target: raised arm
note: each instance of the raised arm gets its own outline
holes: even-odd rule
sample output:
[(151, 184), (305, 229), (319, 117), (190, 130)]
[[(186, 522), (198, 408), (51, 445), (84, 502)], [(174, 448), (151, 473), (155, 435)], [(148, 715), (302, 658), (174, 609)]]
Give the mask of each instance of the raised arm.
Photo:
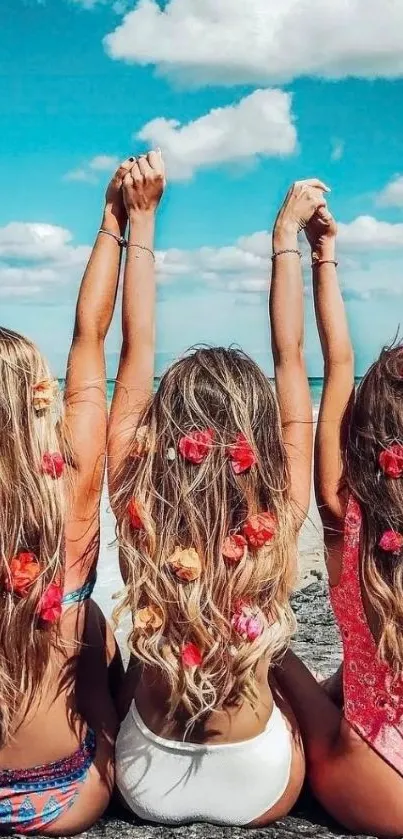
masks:
[(101, 225), (102, 232), (98, 234), (83, 277), (78, 296), (73, 337), (67, 365), (65, 396), (65, 421), (67, 436), (72, 445), (73, 459), (71, 481), (67, 482), (70, 489), (70, 501), (66, 526), (66, 588), (72, 589), (82, 584), (96, 564), (99, 545), (99, 510), (105, 465), (107, 418), (104, 343), (112, 318), (116, 297), (122, 246), (118, 240), (125, 232), (127, 217), (122, 198), (122, 181), (133, 162), (125, 161), (116, 173), (108, 187)]
[(155, 270), (154, 239), (156, 211), (165, 186), (164, 166), (160, 152), (151, 151), (146, 157), (137, 158), (124, 180), (123, 192), (130, 228), (124, 275), (122, 310), (122, 346), (119, 366), (110, 413), (108, 432), (108, 477), (112, 499), (115, 488), (115, 477), (127, 452), (127, 446), (140, 413), (150, 397), (153, 385), (155, 342)]
[(346, 497), (340, 485), (342, 474), (342, 451), (344, 422), (348, 423), (348, 409), (354, 396), (354, 359), (344, 304), (338, 282), (335, 257), (337, 226), (328, 210), (321, 210), (311, 221), (306, 230), (308, 240), (312, 249), (313, 284), (316, 316), (324, 360), (324, 384), (317, 429), (315, 448), (315, 489), (319, 508), (324, 522), (329, 525), (345, 517)]
[(313, 435), (312, 408), (303, 350), (304, 330), (304, 306), (301, 261), (298, 245), (298, 234), (318, 208), (326, 206), (322, 193), (328, 188), (318, 180), (296, 182), (291, 188), (277, 217), (273, 233), (273, 262), (269, 304), (271, 327), (271, 336), (277, 396), (283, 429), (283, 436), (289, 461), (291, 481), (291, 494), (294, 504), (296, 527), (301, 527), (309, 507), (311, 479)]

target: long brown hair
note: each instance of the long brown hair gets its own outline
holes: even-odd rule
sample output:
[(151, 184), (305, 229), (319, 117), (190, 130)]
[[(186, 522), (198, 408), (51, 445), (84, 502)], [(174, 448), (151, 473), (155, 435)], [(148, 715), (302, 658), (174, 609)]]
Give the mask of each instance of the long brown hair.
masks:
[(381, 451), (395, 444), (403, 444), (403, 346), (399, 344), (382, 350), (379, 358), (371, 367), (358, 387), (349, 418), (344, 459), (344, 471), (347, 487), (359, 502), (363, 513), (362, 558), (363, 583), (370, 602), (378, 617), (380, 626), (379, 655), (391, 665), (396, 672), (403, 672), (403, 555), (395, 556), (385, 553), (378, 545), (384, 531), (391, 530), (403, 533), (403, 478), (393, 479), (386, 476), (378, 464)]
[[(63, 573), (61, 550), (64, 526), (64, 504), (62, 483), (42, 473), (41, 464), (44, 453), (60, 450), (61, 444), (58, 417), (53, 410), (34, 410), (33, 389), (36, 384), (51, 377), (48, 367), (35, 345), (21, 335), (0, 327), (0, 594), (1, 598), (0, 621), (0, 746), (5, 744), (12, 734), (22, 708), (27, 706), (41, 688), (49, 660), (53, 630), (39, 625), (36, 613), (39, 601), (47, 586), (55, 580), (62, 583)], [(23, 551), (32, 552), (40, 563), (40, 575), (30, 588), (27, 596), (18, 597), (10, 591), (7, 582), (11, 579), (10, 562)]]
[[(246, 699), (254, 708), (258, 699), (254, 670), (264, 655), (269, 662), (286, 647), (294, 624), (288, 598), (294, 581), (295, 543), (289, 500), (289, 477), (276, 399), (269, 380), (250, 358), (237, 349), (200, 348), (175, 363), (162, 378), (159, 388), (137, 424), (147, 429), (148, 450), (143, 457), (128, 457), (116, 482), (115, 506), (118, 512), (118, 530), (123, 560), (127, 571), (126, 591), (118, 615), (128, 609), (133, 615), (133, 628), (129, 637), (129, 648), (141, 661), (162, 671), (170, 688), (170, 716), (186, 720), (187, 728), (213, 710)], [(235, 568), (224, 561), (222, 547), (227, 534), (236, 531), (249, 516), (268, 509), (277, 517), (277, 535), (270, 546), (246, 554)], [(236, 602), (241, 600), (256, 605), (264, 622), (264, 633), (254, 641), (235, 640), (230, 624)], [(184, 584), (173, 575), (165, 562), (177, 547), (196, 549), (203, 567), (199, 580)], [(203, 463), (195, 465), (178, 455), (181, 435), (209, 428), (214, 432), (214, 445)], [(258, 463), (243, 474), (235, 475), (227, 451), (239, 433), (246, 437), (255, 453)], [(162, 618), (162, 625), (152, 634), (139, 631), (134, 623), (139, 609), (151, 605)], [(186, 669), (181, 665), (181, 648), (191, 642), (204, 652), (201, 667)], [(131, 497), (135, 497), (145, 532), (134, 531), (126, 511)], [(271, 623), (277, 623), (277, 632), (270, 631)]]

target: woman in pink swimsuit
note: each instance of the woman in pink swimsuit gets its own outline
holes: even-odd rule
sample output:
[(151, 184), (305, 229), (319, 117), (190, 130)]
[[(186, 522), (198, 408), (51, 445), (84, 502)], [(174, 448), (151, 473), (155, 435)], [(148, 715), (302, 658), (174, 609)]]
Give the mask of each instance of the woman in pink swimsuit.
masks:
[(315, 307), (324, 358), (324, 386), (316, 439), (315, 489), (324, 527), (331, 602), (343, 641), (344, 657), (342, 668), (328, 683), (326, 693), (292, 653), (287, 654), (277, 677), (292, 703), (305, 740), (308, 774), (314, 793), (330, 813), (350, 830), (378, 835), (401, 836), (403, 832), (403, 418), (403, 346), (383, 350), (355, 392), (353, 354), (341, 293), (338, 285), (335, 259), (336, 225), (327, 209), (321, 209), (307, 227), (307, 238), (311, 246)]

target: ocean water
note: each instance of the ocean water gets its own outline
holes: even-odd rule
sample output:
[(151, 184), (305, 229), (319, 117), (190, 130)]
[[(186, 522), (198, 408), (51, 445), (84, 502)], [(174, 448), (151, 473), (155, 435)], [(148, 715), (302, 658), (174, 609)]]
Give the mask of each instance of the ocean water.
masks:
[[(310, 388), (313, 405), (317, 409), (319, 405), (322, 392), (323, 384), (323, 379), (318, 377), (314, 377), (309, 379)], [(114, 380), (108, 380), (107, 385), (107, 395), (108, 403), (111, 401), (113, 393), (114, 384)], [(157, 376), (154, 381), (154, 386), (156, 390), (158, 386), (159, 379)]]

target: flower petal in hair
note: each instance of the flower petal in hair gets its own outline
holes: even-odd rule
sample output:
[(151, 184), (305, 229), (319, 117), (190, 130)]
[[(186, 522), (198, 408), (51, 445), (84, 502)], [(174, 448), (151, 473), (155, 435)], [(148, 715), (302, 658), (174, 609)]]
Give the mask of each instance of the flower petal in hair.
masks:
[(175, 448), (171, 446), (172, 447), (168, 447), (166, 456), (168, 461), (170, 462), (174, 462), (176, 459), (176, 452)]
[(193, 431), (179, 439), (179, 449), (180, 453), (184, 459), (194, 464), (200, 464), (205, 460), (213, 446), (215, 434), (213, 429), (207, 429), (203, 431)]
[(28, 596), (29, 590), (36, 581), (40, 573), (40, 565), (38, 560), (34, 554), (30, 552), (21, 552), (9, 562), (9, 575), (5, 580), (5, 586), (6, 590), (22, 597)]
[(178, 578), (184, 582), (192, 582), (196, 580), (200, 577), (202, 569), (201, 561), (197, 552), (194, 548), (189, 548), (183, 549), (179, 547), (176, 547), (172, 555), (167, 560), (167, 564)]
[(42, 621), (48, 623), (54, 623), (59, 620), (62, 610), (62, 604), (63, 594), (61, 586), (56, 583), (50, 583), (45, 590), (39, 602), (37, 609), (37, 614)]
[(270, 543), (275, 537), (277, 530), (277, 521), (275, 516), (269, 512), (262, 512), (251, 516), (246, 520), (242, 528), (242, 532), (250, 547), (254, 549), (258, 549)]
[(181, 652), (181, 658), (183, 667), (187, 669), (195, 668), (201, 665), (203, 658), (201, 650), (193, 643), (189, 642), (182, 647)]
[(47, 475), (54, 479), (60, 478), (63, 474), (65, 463), (64, 459), (60, 452), (45, 452), (42, 458), (42, 472)]
[(228, 454), (231, 460), (234, 473), (239, 474), (243, 473), (249, 470), (257, 461), (255, 454), (248, 440), (243, 434), (239, 433), (236, 438), (235, 443), (228, 447)]
[(399, 444), (394, 444), (380, 452), (379, 458), (379, 464), (385, 475), (393, 479), (399, 479), (403, 474), (403, 445)]
[(150, 603), (149, 605), (137, 611), (134, 620), (134, 628), (140, 631), (153, 633), (160, 629), (163, 623), (163, 617), (161, 612), (157, 607)]
[(232, 620), (232, 628), (245, 640), (254, 641), (261, 636), (264, 630), (264, 623), (262, 617), (256, 609), (253, 609), (245, 604), (239, 604), (239, 608), (234, 614)]
[(48, 409), (53, 403), (56, 397), (59, 388), (57, 380), (45, 379), (35, 384), (32, 389), (32, 399), (34, 410), (39, 413), (40, 412)]
[(148, 454), (150, 448), (149, 441), (148, 427), (144, 425), (137, 429), (131, 450), (129, 455), (133, 458), (142, 457)]
[(144, 530), (144, 526), (139, 511), (137, 502), (135, 498), (132, 498), (129, 503), (127, 509), (127, 514), (129, 518), (132, 528), (136, 530)]
[(247, 542), (245, 538), (242, 534), (232, 534), (225, 538), (222, 549), (222, 554), (225, 559), (233, 563), (237, 563), (244, 558), (247, 547)]
[(403, 535), (400, 533), (393, 530), (389, 530), (384, 532), (379, 542), (379, 547), (384, 551), (395, 555), (399, 555), (402, 550), (403, 546)]

